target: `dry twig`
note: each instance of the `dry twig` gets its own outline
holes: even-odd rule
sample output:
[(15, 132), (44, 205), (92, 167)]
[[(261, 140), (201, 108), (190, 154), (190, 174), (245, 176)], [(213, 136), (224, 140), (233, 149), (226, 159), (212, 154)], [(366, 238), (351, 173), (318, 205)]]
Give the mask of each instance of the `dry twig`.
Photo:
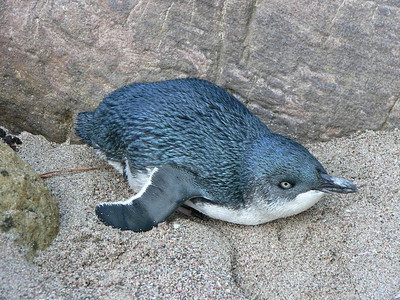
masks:
[(104, 166), (94, 167), (90, 167), (80, 168), (65, 170), (59, 170), (43, 173), (38, 175), (43, 179), (51, 177), (58, 174), (74, 172), (85, 171), (92, 170), (103, 169), (112, 168), (112, 166), (108, 165)]

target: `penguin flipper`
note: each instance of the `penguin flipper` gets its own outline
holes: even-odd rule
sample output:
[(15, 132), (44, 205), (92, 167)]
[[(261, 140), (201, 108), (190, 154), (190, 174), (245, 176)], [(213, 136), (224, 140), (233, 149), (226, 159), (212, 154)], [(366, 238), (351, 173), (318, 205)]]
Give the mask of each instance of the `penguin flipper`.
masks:
[(180, 168), (169, 166), (164, 166), (154, 170), (149, 180), (139, 193), (126, 201), (100, 204), (96, 207), (96, 213), (100, 220), (106, 224), (122, 230), (131, 230), (137, 232), (141, 232), (150, 230), (165, 220), (180, 206), (188, 199), (196, 197), (203, 197), (203, 193), (196, 183), (194, 176), (190, 173)]

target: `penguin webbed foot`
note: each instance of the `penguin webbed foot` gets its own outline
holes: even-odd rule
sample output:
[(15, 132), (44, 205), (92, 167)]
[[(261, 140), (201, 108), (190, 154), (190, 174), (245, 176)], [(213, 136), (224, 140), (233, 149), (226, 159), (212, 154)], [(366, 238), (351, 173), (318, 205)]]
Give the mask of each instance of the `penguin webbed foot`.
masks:
[(176, 210), (183, 214), (190, 217), (194, 217), (200, 219), (204, 219), (208, 217), (204, 214), (189, 206), (186, 205), (182, 205)]

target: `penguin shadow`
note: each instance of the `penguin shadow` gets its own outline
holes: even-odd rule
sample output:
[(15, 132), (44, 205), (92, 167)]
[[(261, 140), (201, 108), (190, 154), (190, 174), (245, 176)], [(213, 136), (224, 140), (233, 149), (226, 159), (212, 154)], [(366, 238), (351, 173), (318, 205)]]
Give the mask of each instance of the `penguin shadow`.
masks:
[(253, 226), (244, 225), (232, 223), (210, 217), (196, 210), (191, 207), (185, 205), (181, 205), (164, 223), (168, 226), (173, 226), (171, 225), (177, 223), (181, 220), (189, 221), (200, 225), (205, 226), (218, 232), (223, 233), (226, 228), (237, 230), (256, 227), (261, 227), (265, 225), (264, 224)]
[(241, 225), (230, 223), (216, 219), (210, 217), (186, 205), (182, 205), (164, 222), (168, 226), (172, 226), (182, 220), (188, 221), (220, 231), (219, 229), (225, 225), (239, 227), (246, 227), (245, 225)]
[(209, 223), (207, 222), (213, 219), (198, 211), (188, 206), (184, 205), (182, 205), (166, 220), (166, 224), (170, 224), (175, 222), (181, 219), (192, 221), (198, 223), (205, 224)]

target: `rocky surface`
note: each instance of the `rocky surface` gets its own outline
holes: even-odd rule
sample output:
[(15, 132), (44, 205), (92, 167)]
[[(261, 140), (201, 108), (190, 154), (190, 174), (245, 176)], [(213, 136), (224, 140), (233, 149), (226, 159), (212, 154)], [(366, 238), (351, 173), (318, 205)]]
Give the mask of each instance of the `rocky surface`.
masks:
[(11, 148), (0, 140), (0, 230), (4, 232), (9, 232), (17, 242), (27, 247), (30, 253), (38, 250), (44, 250), (52, 241), (58, 232), (59, 224), (59, 217), (58, 204), (52, 196), (49, 189), (34, 171), (27, 166), (14, 152)]
[[(106, 226), (97, 220), (93, 209), (99, 202), (123, 200), (133, 194), (116, 170), (107, 169), (54, 176), (46, 180), (60, 206), (61, 221), (60, 232), (52, 244), (45, 251), (39, 251), (31, 262), (26, 261), (17, 246), (10, 242), (10, 236), (0, 232), (0, 295), (6, 299), (270, 299), (400, 299), (400, 210), (399, 168), (400, 162), (400, 130), (387, 132), (368, 132), (355, 136), (307, 146), (333, 175), (345, 177), (358, 185), (359, 193), (349, 195), (329, 194), (311, 209), (299, 215), (258, 226), (240, 226), (210, 219), (199, 220), (177, 213), (157, 228), (145, 233), (123, 232)], [(82, 145), (54, 144), (41, 137), (23, 133), (21, 137), (23, 143), (19, 155), (37, 172), (104, 165), (92, 149)]]
[(73, 119), (77, 112), (94, 108), (104, 95), (116, 88), (134, 81), (152, 81), (182, 77), (198, 77), (210, 80), (233, 92), (273, 129), (301, 140), (322, 139), (345, 135), (361, 129), (386, 129), (398, 126), (400, 119), (400, 34), (400, 5), (398, 1), (328, 0), (314, 2), (306, 0), (240, 1), (124, 1), (28, 1), (0, 1), (0, 71), (0, 123), (15, 131), (24, 130), (41, 134), (55, 141), (64, 141), (71, 135)]

